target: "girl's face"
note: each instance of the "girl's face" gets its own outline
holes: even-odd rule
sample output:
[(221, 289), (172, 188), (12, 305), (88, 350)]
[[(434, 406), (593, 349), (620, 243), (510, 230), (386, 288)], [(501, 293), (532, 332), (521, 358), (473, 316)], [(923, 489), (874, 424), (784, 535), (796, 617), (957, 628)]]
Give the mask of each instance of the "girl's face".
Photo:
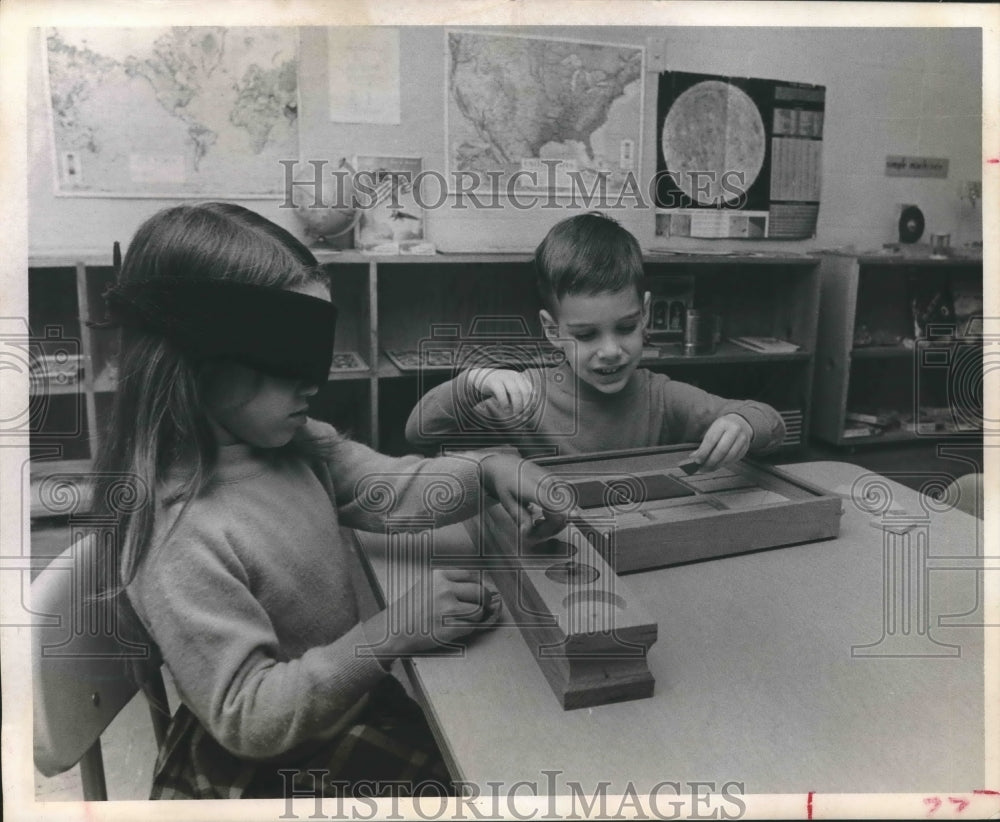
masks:
[[(271, 376), (236, 363), (224, 363), (214, 367), (206, 382), (205, 402), (210, 422), (220, 445), (244, 443), (261, 448), (275, 448), (287, 444), (307, 419), (308, 400), (318, 392), (318, 385), (296, 380)], [(329, 301), (330, 297), (326, 289), (319, 283), (308, 283), (290, 290)]]
[(594, 295), (566, 294), (558, 302), (558, 318), (552, 317), (545, 309), (540, 312), (542, 324), (550, 340), (564, 352), (577, 377), (602, 393), (613, 394), (623, 389), (640, 361), (643, 347), (643, 334), (649, 311), (650, 295), (647, 291), (641, 298), (633, 287), (614, 292), (605, 292)]

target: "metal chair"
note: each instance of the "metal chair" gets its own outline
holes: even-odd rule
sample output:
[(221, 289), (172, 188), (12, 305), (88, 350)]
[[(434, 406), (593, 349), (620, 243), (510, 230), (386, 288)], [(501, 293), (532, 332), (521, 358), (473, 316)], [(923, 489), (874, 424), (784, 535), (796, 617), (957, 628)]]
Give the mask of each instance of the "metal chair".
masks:
[[(150, 646), (124, 640), (119, 632), (114, 601), (93, 596), (97, 586), (97, 540), (92, 536), (79, 539), (40, 573), (31, 586), (31, 609), (43, 624), (32, 627), (32, 661), (34, 692), (34, 762), (40, 773), (51, 777), (80, 763), (84, 800), (107, 800), (107, 794), (100, 737), (106, 728), (140, 689), (130, 674), (130, 661), (150, 659)], [(158, 747), (163, 742), (169, 720), (168, 705), (162, 676), (157, 667), (142, 688), (150, 702), (150, 713)]]
[(946, 492), (946, 499), (956, 499), (955, 508), (983, 520), (985, 513), (983, 475), (979, 473), (970, 473), (959, 477), (950, 484)]

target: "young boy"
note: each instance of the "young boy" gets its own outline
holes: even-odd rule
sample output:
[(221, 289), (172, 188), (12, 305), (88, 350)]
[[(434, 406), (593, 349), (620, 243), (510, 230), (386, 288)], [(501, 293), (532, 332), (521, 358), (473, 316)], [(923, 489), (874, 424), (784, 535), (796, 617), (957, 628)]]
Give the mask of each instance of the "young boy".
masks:
[(515, 370), (474, 367), (427, 393), (409, 416), (406, 429), (407, 441), (416, 446), (459, 446), (475, 440), (516, 446), (526, 457), (546, 452), (566, 455), (690, 442), (701, 443), (690, 457), (707, 471), (740, 459), (749, 452), (761, 453), (779, 446), (784, 436), (784, 421), (772, 407), (756, 401), (727, 400), (639, 367), (651, 296), (639, 289), (643, 277), (642, 254), (636, 239), (614, 220), (593, 211), (564, 220), (552, 228), (535, 253), (539, 290), (545, 307), (538, 313), (546, 336), (565, 357), (558, 367)]

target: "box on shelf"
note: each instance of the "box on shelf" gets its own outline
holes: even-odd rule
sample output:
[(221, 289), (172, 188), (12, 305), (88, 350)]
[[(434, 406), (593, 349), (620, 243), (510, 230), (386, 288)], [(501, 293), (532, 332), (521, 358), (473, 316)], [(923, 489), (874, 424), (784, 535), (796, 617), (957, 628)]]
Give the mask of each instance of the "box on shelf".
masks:
[(650, 313), (647, 328), (650, 339), (657, 342), (670, 340), (679, 341), (683, 339), (685, 327), (685, 317), (688, 310), (694, 308), (694, 278), (690, 276), (654, 276), (649, 278), (649, 288), (651, 295)]

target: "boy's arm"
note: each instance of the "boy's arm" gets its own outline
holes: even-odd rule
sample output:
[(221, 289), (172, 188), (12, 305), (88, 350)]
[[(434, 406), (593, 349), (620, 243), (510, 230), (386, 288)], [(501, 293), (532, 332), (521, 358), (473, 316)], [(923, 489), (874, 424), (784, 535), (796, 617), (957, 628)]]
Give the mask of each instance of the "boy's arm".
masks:
[(654, 398), (660, 403), (664, 413), (660, 441), (663, 445), (681, 442), (699, 442), (714, 421), (727, 414), (735, 414), (743, 418), (752, 430), (750, 452), (756, 454), (765, 453), (778, 447), (784, 439), (785, 431), (784, 421), (774, 408), (764, 403), (748, 400), (732, 400), (723, 398), (691, 385), (673, 381), (661, 374), (654, 374), (650, 376), (654, 383)]
[(753, 432), (750, 448), (750, 452), (756, 454), (762, 454), (778, 448), (783, 441), (786, 433), (784, 420), (772, 406), (758, 401), (743, 400), (745, 401), (728, 401), (736, 404), (733, 408), (725, 413), (734, 413), (744, 418), (750, 425)]
[(462, 397), (463, 408), (472, 408), (480, 404), (482, 399), (469, 377), (470, 371), (463, 371), (455, 378), (432, 389), (425, 394), (411, 412), (406, 424), (405, 435), (407, 442), (415, 446), (424, 446), (437, 444), (441, 439), (461, 432), (456, 407), (456, 397)]
[(536, 381), (526, 374), (507, 369), (491, 368), (471, 368), (428, 392), (412, 411), (406, 425), (406, 439), (412, 445), (460, 444), (460, 436), (481, 433), (513, 433), (519, 426), (518, 420), (525, 416), (532, 416), (532, 402), (538, 391)]

